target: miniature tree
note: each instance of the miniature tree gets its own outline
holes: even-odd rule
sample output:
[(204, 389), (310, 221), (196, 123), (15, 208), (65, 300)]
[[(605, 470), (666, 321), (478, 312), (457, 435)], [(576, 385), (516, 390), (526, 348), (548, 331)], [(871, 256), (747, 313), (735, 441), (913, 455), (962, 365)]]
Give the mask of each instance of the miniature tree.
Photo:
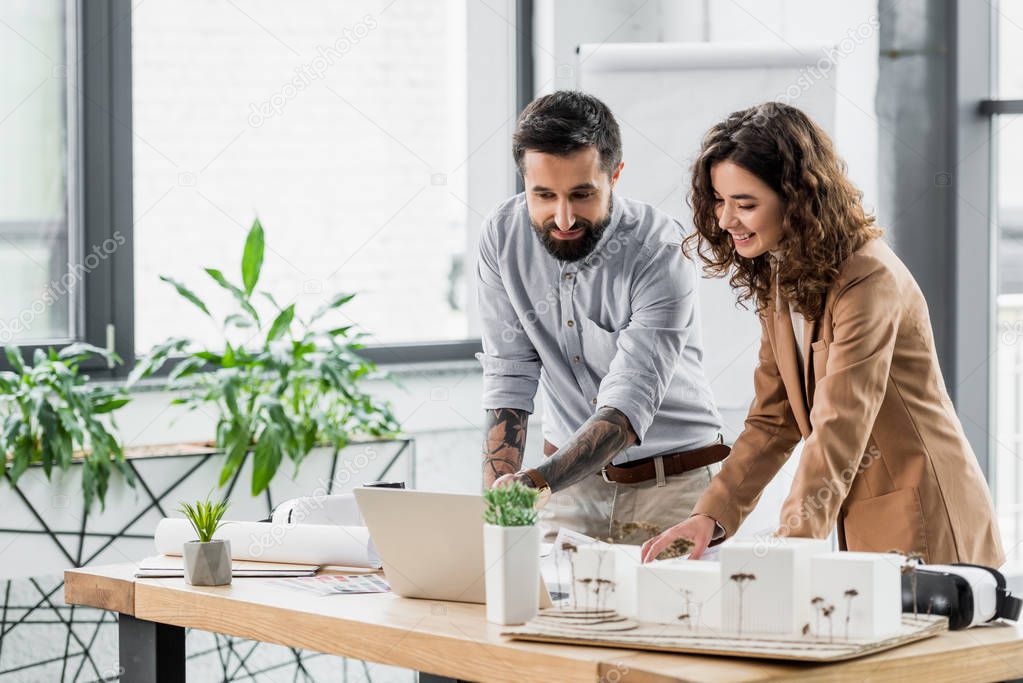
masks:
[[(577, 582), (583, 586), (583, 593), (588, 596), (589, 592), (589, 586), (594, 580), (588, 577), (584, 577)], [(586, 603), (588, 609), (589, 602), (588, 597)]]
[(918, 618), (917, 597), (917, 579), (916, 570), (919, 565), (923, 563), (924, 559), (923, 554), (916, 552), (904, 553), (898, 549), (892, 549), (887, 552), (900, 555), (905, 557), (900, 569), (902, 575), (909, 575), (910, 577), (914, 619)]
[(606, 580), (601, 577), (603, 573), (602, 569), (605, 553), (600, 551), (597, 556), (596, 575), (590, 582), (593, 589), (595, 600), (595, 605), (594, 609), (598, 611), (601, 609), (601, 597)]
[(743, 596), (746, 585), (748, 582), (756, 580), (756, 575), (749, 573), (737, 573), (730, 576), (730, 580), (736, 583), (737, 588), (739, 592), (737, 628), (738, 634), (741, 635), (742, 631), (743, 607)]
[(844, 594), (847, 602), (845, 620), (845, 637), (847, 641), (849, 638), (849, 632), (852, 609), (852, 600), (859, 595), (858, 591), (854, 588), (849, 588)]
[(678, 616), (678, 621), (685, 621), (691, 631), (693, 622), (692, 616), (691, 605), (692, 591), (687, 589), (682, 589), (682, 596), (684, 600), (685, 609), (683, 613)]
[(827, 605), (821, 608), (821, 614), (828, 620), (829, 632), (829, 643), (833, 641), (833, 626), (832, 615), (834, 611), (835, 607), (834, 605)]
[(611, 580), (598, 577), (594, 580), (595, 588), (595, 592), (597, 596), (597, 610), (602, 611), (606, 604), (607, 593), (613, 593), (615, 590), (615, 582)]
[(821, 612), (821, 608), (824, 604), (824, 598), (818, 596), (811, 599), (811, 605), (813, 606), (815, 613), (815, 633), (819, 638), (821, 634), (820, 622)]
[(914, 620), (918, 619), (917, 582), (917, 575), (916, 570), (919, 565), (923, 563), (923, 554), (912, 552), (905, 556), (905, 561), (901, 568), (902, 575), (909, 575), (910, 579), (913, 607)]
[(577, 546), (569, 542), (566, 541), (562, 543), (561, 548), (569, 557), (570, 573), (570, 590), (572, 598), (572, 605), (573, 609), (577, 609), (577, 602), (575, 586), (575, 582), (574, 555), (578, 550)]

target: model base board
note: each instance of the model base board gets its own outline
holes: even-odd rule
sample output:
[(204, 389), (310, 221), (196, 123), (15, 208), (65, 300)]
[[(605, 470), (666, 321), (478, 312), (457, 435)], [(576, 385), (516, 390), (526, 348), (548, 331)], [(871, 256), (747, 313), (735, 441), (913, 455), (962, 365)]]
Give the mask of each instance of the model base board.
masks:
[(948, 629), (948, 618), (932, 615), (903, 615), (901, 631), (893, 635), (873, 640), (859, 639), (799, 637), (752, 634), (740, 636), (718, 632), (698, 632), (683, 626), (642, 623), (621, 617), (609, 609), (583, 616), (579, 610), (551, 609), (541, 610), (539, 615), (525, 625), (505, 630), (502, 634), (521, 640), (601, 646), (672, 652), (814, 662), (836, 662), (865, 656), (938, 635)]

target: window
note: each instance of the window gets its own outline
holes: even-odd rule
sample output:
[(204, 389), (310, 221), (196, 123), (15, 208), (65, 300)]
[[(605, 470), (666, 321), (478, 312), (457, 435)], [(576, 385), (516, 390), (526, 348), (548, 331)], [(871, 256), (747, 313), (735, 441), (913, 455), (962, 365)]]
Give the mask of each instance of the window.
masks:
[[(482, 215), (515, 191), (516, 174), (508, 151), (516, 113), (527, 94), (528, 58), (531, 3), (525, 0), (447, 0), (398, 4), (393, 0), (311, 0), (297, 9), (273, 0), (104, 0), (8, 0), (0, 8), (0, 58), (19, 68), (3, 70), (0, 95), (0, 267), (6, 278), (0, 297), (0, 344), (17, 342), (29, 355), (35, 347), (82, 341), (115, 349), (128, 362), (164, 338), (186, 332), (206, 343), (220, 334), (158, 278), (162, 273), (187, 282), (215, 307), (227, 303), (200, 268), (211, 265), (236, 274), (245, 232), (257, 216), (267, 229), (268, 249), (262, 283), (280, 301), (295, 301), (300, 315), (337, 290), (359, 294), (345, 311), (370, 337), (368, 355), (383, 363), (469, 358), (476, 347), (468, 271)], [(109, 370), (92, 362), (94, 376)]]
[(72, 265), (74, 234), (73, 190), (77, 175), (68, 141), (74, 139), (76, 110), (68, 93), (73, 90), (74, 68), (67, 70), (68, 43), (74, 16), (63, 0), (9, 0), (0, 5), (0, 62), (7, 66), (0, 72), (0, 197), (0, 268), (5, 280), (0, 292), (0, 344), (24, 344), (66, 341), (75, 336), (75, 304), (84, 273), (82, 264)]
[[(333, 291), (353, 291), (359, 294), (344, 310), (378, 344), (469, 338), (467, 255), (472, 230), (500, 196), (485, 196), (470, 189), (470, 172), (479, 164), (496, 168), (510, 164), (508, 125), (514, 114), (512, 70), (500, 61), (474, 82), (471, 63), (491, 61), (495, 48), (469, 42), (467, 15), (485, 13), (472, 32), (500, 36), (497, 54), (512, 27), (493, 10), (467, 0), (406, 3), (320, 0), (296, 6), (272, 0), (240, 3), (229, 0), (152, 0), (137, 5), (133, 13), (134, 218), (134, 283), (135, 347), (139, 353), (184, 329), (201, 341), (215, 342), (221, 332), (158, 278), (162, 273), (184, 281), (215, 307), (229, 303), (200, 267), (214, 265), (236, 280), (241, 249), (249, 225), (257, 215), (265, 228), (268, 247), (262, 283), (283, 304), (296, 301), (299, 313), (311, 311)], [(481, 121), (495, 139), (470, 145), (470, 99), (494, 98), (507, 104), (502, 117)]]
[(995, 291), (995, 319), (994, 418), (995, 490), (1002, 532), (1010, 564), (1018, 567), (1023, 563), (1023, 123), (1019, 100), (1023, 93), (1023, 0), (1001, 0), (996, 9), (997, 51), (995, 70), (998, 96), (1003, 100), (1009, 100), (1002, 109), (1014, 112), (994, 116), (992, 126), (994, 133), (994, 202), (997, 219)]

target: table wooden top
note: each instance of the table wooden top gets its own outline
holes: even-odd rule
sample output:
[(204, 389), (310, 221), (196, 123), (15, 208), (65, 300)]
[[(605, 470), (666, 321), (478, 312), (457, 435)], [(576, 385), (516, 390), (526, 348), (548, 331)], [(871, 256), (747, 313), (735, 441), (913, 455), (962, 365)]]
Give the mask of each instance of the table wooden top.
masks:
[(599, 681), (635, 683), (764, 681), (786, 679), (853, 681), (875, 680), (996, 681), (1023, 677), (1023, 628), (1015, 624), (998, 624), (950, 633), (858, 660), (826, 665), (782, 663), (761, 660), (647, 652), (623, 649), (514, 641), (500, 635), (501, 627), (487, 622), (483, 605), (403, 598), (390, 594), (318, 596), (272, 584), (268, 578), (238, 578), (228, 587), (192, 587), (180, 579), (134, 579), (135, 564), (118, 564), (65, 571), (65, 602), (131, 614), (140, 619), (409, 668), (471, 681)]

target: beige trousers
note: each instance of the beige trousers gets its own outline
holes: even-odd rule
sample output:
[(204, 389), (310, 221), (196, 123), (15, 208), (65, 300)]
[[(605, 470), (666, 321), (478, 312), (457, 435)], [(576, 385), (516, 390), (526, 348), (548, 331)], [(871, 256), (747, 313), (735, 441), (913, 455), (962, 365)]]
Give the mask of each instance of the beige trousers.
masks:
[[(539, 515), (544, 541), (553, 542), (561, 526), (600, 539), (613, 538), (617, 543), (641, 544), (649, 538), (689, 517), (693, 508), (713, 477), (720, 469), (720, 462), (680, 474), (666, 477), (663, 486), (652, 480), (632, 485), (606, 482), (598, 472), (560, 492), (553, 493)], [(622, 535), (622, 525), (630, 522), (641, 523), (642, 528)]]

